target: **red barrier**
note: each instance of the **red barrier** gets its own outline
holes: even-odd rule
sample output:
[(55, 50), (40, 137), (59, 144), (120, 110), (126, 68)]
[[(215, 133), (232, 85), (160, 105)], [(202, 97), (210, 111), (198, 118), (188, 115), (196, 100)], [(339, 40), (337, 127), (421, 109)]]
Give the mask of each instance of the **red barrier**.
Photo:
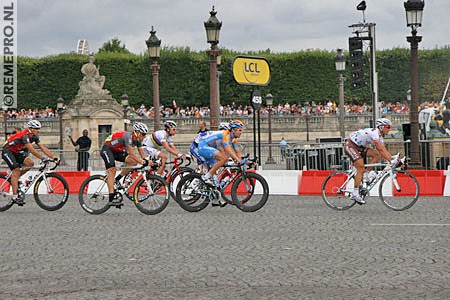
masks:
[[(81, 185), (86, 178), (90, 176), (90, 172), (88, 171), (59, 171), (55, 173), (57, 173), (64, 177), (64, 178), (67, 182), (69, 187), (69, 193), (72, 194), (76, 194), (78, 193), (81, 186)], [(62, 187), (54, 187), (56, 192), (62, 193), (62, 190), (58, 192), (58, 189), (62, 189)]]
[[(416, 177), (420, 187), (420, 196), (442, 196), (444, 189), (446, 177), (443, 170), (407, 170)], [(394, 188), (394, 190), (394, 196), (396, 193)]]
[(301, 179), (300, 180), (298, 194), (301, 195), (321, 195), (321, 191), (322, 185), (327, 176), (335, 171), (326, 170), (322, 171), (312, 170), (310, 171), (302, 171)]

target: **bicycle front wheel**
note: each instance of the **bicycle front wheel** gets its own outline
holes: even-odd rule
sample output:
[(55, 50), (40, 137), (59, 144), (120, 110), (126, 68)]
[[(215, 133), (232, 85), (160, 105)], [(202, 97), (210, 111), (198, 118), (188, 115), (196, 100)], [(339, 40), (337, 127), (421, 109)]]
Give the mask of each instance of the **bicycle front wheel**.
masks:
[(263, 176), (257, 173), (247, 171), (247, 172), (236, 178), (232, 186), (232, 191), (231, 195), (234, 203), (239, 209), (245, 212), (254, 212), (262, 208), (266, 203), (268, 199), (269, 195), (269, 188), (267, 183)]
[(60, 175), (56, 173), (47, 173), (36, 181), (33, 192), (35, 200), (38, 206), (45, 210), (50, 211), (54, 211), (59, 209), (63, 207), (67, 201), (69, 196), (69, 188), (67, 183), (65, 179)]
[(146, 181), (143, 177), (138, 182), (134, 190), (134, 195), (133, 200), (138, 210), (143, 213), (149, 215), (154, 215), (159, 213), (164, 210), (167, 206), (169, 202), (170, 195), (168, 186), (166, 181), (162, 177), (155, 175), (147, 175)]
[(0, 212), (5, 211), (12, 207), (13, 203), (11, 199), (12, 193), (12, 189), (10, 181), (6, 179), (6, 175), (2, 174), (0, 174)]
[(194, 172), (195, 170), (189, 167), (181, 167), (180, 169), (173, 173), (167, 183), (168, 183), (170, 194), (175, 201), (176, 199), (176, 188), (182, 177), (186, 175)]
[(350, 195), (354, 188), (354, 180), (349, 180), (349, 173), (342, 171), (338, 171), (330, 174), (324, 181), (322, 185), (322, 198), (326, 204), (328, 206), (333, 209), (341, 211), (346, 210), (350, 208), (356, 204), (356, 202), (350, 199), (349, 195)]
[(381, 180), (379, 188), (379, 195), (382, 202), (389, 208), (396, 211), (402, 211), (407, 209), (413, 206), (419, 198), (419, 194), (420, 188), (417, 179), (410, 173), (405, 171), (397, 170), (392, 171), (393, 177), (388, 174)]
[(197, 173), (191, 173), (182, 177), (177, 186), (176, 191), (176, 202), (185, 210), (191, 212), (197, 212), (202, 210), (207, 207), (212, 192), (212, 188), (207, 186), (207, 184), (201, 179), (201, 175)]
[(88, 213), (97, 215), (106, 212), (110, 208), (108, 187), (106, 181), (106, 176), (102, 175), (93, 175), (86, 179), (82, 184), (80, 188), (78, 196), (81, 207)]

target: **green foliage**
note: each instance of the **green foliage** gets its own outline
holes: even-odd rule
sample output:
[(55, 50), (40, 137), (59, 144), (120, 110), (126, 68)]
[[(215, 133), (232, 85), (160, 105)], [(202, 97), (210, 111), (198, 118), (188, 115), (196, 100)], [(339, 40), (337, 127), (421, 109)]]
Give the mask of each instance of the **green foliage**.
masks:
[(126, 49), (125, 44), (121, 45), (122, 42), (117, 38), (113, 38), (112, 40), (105, 42), (99, 50), (98, 52), (109, 52), (126, 53), (130, 53), (130, 51)]
[[(271, 69), (271, 86), (261, 88), (261, 94), (273, 93), (275, 104), (288, 102), (295, 103), (311, 102), (324, 103), (329, 99), (337, 102), (338, 95), (337, 76), (333, 60), (335, 56), (334, 52), (318, 50), (289, 53), (271, 53), (269, 49), (260, 52), (242, 53), (227, 49), (222, 49), (222, 62), (218, 69), (223, 73), (220, 77), (220, 99), (223, 106), (231, 103), (248, 104), (253, 87), (237, 85), (234, 81), (231, 67), (233, 59), (236, 55), (246, 55), (264, 57), (269, 61)], [(18, 106), (26, 108), (56, 106), (56, 99), (61, 95), (68, 103), (77, 94), (79, 81), (82, 79), (81, 66), (88, 61), (88, 55), (63, 54), (55, 56), (39, 58), (18, 57)], [(178, 105), (209, 106), (210, 88), (209, 58), (205, 51), (196, 52), (186, 47), (165, 47), (161, 48), (159, 79), (160, 105), (171, 105), (174, 99)], [(123, 93), (127, 93), (133, 106), (152, 106), (153, 92), (153, 78), (150, 59), (147, 54), (138, 55), (122, 51), (106, 51), (109, 46), (95, 56), (95, 63), (100, 69), (100, 73), (106, 76), (105, 88), (109, 90), (114, 98), (119, 99)], [(410, 49), (396, 49), (377, 51), (377, 66), (380, 101), (404, 101), (410, 85)], [(419, 50), (419, 81), (421, 101), (429, 100), (436, 101), (440, 100), (450, 73), (450, 48)], [(345, 95), (346, 101), (371, 103), (370, 85), (354, 92), (350, 87), (350, 71), (346, 68)], [(113, 39), (110, 43), (124, 49), (120, 42)], [(367, 66), (367, 82), (370, 82), (370, 70)]]

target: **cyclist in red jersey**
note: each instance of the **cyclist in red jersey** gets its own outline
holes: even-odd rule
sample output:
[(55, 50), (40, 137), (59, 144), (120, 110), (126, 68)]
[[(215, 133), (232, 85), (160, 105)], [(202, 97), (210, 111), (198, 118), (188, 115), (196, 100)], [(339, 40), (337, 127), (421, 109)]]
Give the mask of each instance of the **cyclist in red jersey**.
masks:
[[(133, 133), (125, 131), (121, 131), (115, 132), (109, 136), (107, 138), (100, 152), (102, 159), (104, 160), (106, 169), (108, 173), (108, 177), (107, 181), (109, 196), (109, 201), (113, 203), (114, 197), (114, 180), (119, 184), (120, 179), (128, 173), (129, 169), (123, 169), (119, 175), (115, 178), (116, 170), (115, 161), (125, 162), (127, 166), (135, 166), (138, 164), (147, 165), (149, 160), (145, 159), (145, 154), (142, 148), (142, 142), (146, 135), (149, 131), (147, 125), (138, 122), (133, 125)], [(141, 158), (136, 155), (132, 147), (136, 145)]]
[[(33, 160), (29, 157), (29, 153), (44, 162), (51, 161), (49, 160), (57, 161), (59, 160), (45, 145), (40, 142), (39, 133), (42, 126), (38, 120), (31, 120), (27, 123), (28, 129), (20, 131), (10, 136), (5, 143), (3, 148), (2, 155), (3, 160), (5, 161), (12, 172), (11, 179), (11, 183), (13, 195), (13, 201), (18, 202), (17, 196), (18, 192), (18, 183), (20, 176), (26, 173), (34, 164)], [(37, 145), (47, 157), (40, 154), (32, 145), (33, 141)]]

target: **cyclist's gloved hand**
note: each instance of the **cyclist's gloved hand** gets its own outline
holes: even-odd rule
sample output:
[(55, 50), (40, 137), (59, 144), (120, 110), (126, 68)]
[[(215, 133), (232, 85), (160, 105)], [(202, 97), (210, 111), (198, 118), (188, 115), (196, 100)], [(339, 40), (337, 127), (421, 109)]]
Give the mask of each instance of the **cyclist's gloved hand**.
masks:
[(239, 165), (245, 165), (247, 162), (248, 158), (245, 157), (243, 158), (242, 159), (239, 163)]
[(390, 161), (392, 167), (396, 167), (398, 163), (398, 157), (396, 157), (392, 159), (391, 162)]
[(143, 163), (142, 166), (145, 167), (149, 165), (150, 157), (147, 157), (143, 159)]
[(184, 155), (185, 154), (179, 153), (177, 154), (177, 158), (182, 158)]
[(54, 163), (58, 164), (60, 163), (60, 159), (58, 157), (54, 157), (56, 158), (53, 158), (53, 162), (56, 162)]
[(53, 160), (49, 159), (51, 158), (45, 157), (41, 159), (41, 162), (44, 163), (44, 164), (49, 162)]

